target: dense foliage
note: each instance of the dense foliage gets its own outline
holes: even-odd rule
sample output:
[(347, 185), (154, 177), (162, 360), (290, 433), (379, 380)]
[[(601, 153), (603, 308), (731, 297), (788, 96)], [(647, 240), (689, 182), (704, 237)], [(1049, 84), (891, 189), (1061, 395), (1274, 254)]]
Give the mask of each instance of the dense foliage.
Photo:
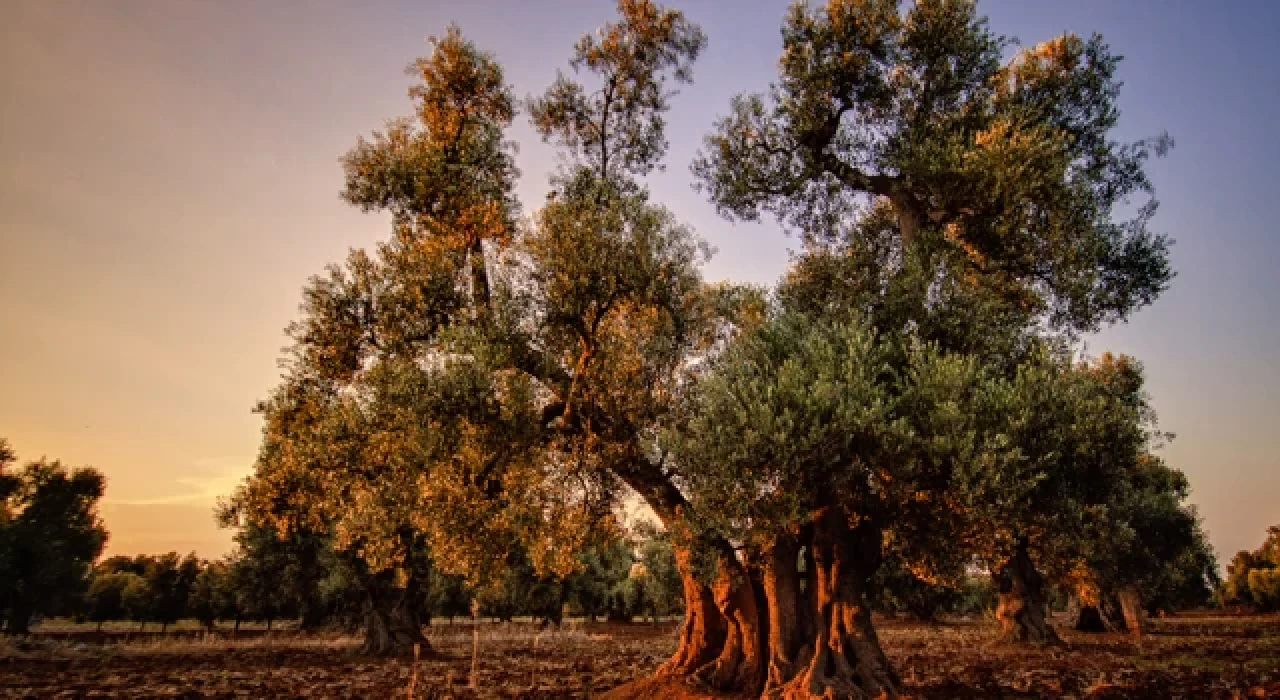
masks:
[(105, 544), (107, 533), (97, 513), (97, 505), (103, 493), (104, 477), (91, 467), (70, 469), (59, 462), (42, 459), (28, 463), (16, 471), (9, 470), (16, 457), (6, 441), (0, 438), (0, 613), (4, 616), (6, 632), (25, 634), (33, 616), (65, 612), (88, 584), (89, 569)]
[[(341, 556), (326, 540), (291, 535), (283, 537), (262, 528), (246, 527), (237, 534), (238, 548), (225, 559), (211, 561), (176, 554), (109, 557), (92, 568), (83, 596), (57, 610), (95, 623), (131, 620), (144, 630), (148, 623), (161, 623), (161, 630), (180, 619), (195, 619), (211, 631), (221, 622), (255, 622), (296, 621), (300, 629), (359, 627), (368, 605), (394, 587), (355, 560)], [(460, 577), (434, 573), (417, 593), (424, 621), (470, 617), (472, 599), (480, 601), (480, 616), (505, 621), (524, 616), (559, 625), (565, 616), (630, 621), (633, 617), (679, 615), (681, 601), (678, 575), (673, 577), (671, 547), (658, 532), (638, 538), (613, 536), (587, 547), (579, 555), (582, 568), (566, 578), (540, 576), (518, 552), (508, 561), (499, 585), (476, 589)]]
[(1280, 610), (1280, 526), (1273, 526), (1268, 529), (1267, 537), (1259, 548), (1253, 551), (1242, 550), (1233, 557), (1227, 569), (1227, 575), (1216, 594), (1221, 604), (1226, 606), (1251, 607), (1264, 611)]

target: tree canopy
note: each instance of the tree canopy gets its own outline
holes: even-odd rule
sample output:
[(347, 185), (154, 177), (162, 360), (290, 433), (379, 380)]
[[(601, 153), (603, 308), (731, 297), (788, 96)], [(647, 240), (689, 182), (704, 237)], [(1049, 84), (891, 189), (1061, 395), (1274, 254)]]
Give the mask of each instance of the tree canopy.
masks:
[(8, 466), (17, 459), (6, 441), (0, 440), (0, 613), (4, 614), (6, 632), (26, 634), (32, 615), (45, 615), (68, 609), (88, 585), (88, 571), (106, 543), (107, 532), (98, 515), (97, 504), (103, 493), (105, 481), (101, 473), (91, 467), (69, 468), (58, 461), (36, 460), (11, 473)]

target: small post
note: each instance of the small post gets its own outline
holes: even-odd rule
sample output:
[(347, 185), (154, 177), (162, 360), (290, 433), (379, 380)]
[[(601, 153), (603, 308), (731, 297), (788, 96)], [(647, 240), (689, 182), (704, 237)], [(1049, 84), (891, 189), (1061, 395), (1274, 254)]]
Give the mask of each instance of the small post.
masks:
[(473, 648), (471, 669), (469, 683), (469, 687), (473, 689), (478, 689), (477, 667), (479, 640), (479, 618), (480, 606), (478, 600), (473, 600), (471, 604), (473, 635)]
[(417, 643), (413, 643), (413, 663), (411, 669), (411, 674), (407, 691), (407, 700), (414, 700), (415, 696), (420, 650), (420, 645)]

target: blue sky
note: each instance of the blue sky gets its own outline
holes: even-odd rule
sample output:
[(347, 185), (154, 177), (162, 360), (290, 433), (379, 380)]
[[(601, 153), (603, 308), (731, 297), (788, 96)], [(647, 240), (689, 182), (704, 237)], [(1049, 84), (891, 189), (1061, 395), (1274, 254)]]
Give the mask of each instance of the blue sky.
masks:
[[(542, 91), (566, 65), (575, 38), (613, 16), (609, 2), (256, 2), (16, 0), (0, 6), (0, 282), (0, 429), (26, 458), (42, 454), (100, 466), (111, 479), (106, 512), (114, 551), (197, 550), (210, 557), (227, 549), (228, 535), (215, 530), (208, 509), (251, 465), (261, 426), (249, 409), (277, 380), (276, 360), (306, 276), (387, 234), (385, 218), (354, 211), (341, 203), (339, 157), (360, 135), (409, 110), (403, 67), (427, 50), (423, 39), (457, 21), (467, 36), (496, 54), (520, 97)], [(1280, 53), (1280, 2), (1013, 2), (980, 3), (995, 30), (1032, 44), (1067, 31), (1103, 34), (1124, 60), (1120, 139), (1134, 139), (1169, 131), (1178, 146), (1151, 168), (1162, 204), (1155, 226), (1174, 237), (1175, 285), (1153, 307), (1089, 340), (1089, 350), (1130, 352), (1144, 361), (1163, 427), (1179, 435), (1164, 454), (1188, 475), (1220, 558), (1259, 543), (1266, 527), (1280, 520), (1280, 380), (1277, 371), (1280, 242), (1271, 208), (1279, 199)], [(774, 74), (784, 2), (682, 2), (678, 5), (708, 33), (709, 45), (669, 116), (671, 147), (666, 170), (650, 178), (653, 193), (718, 249), (707, 277), (767, 283), (777, 280), (795, 243), (772, 226), (726, 223), (693, 189), (687, 166), (705, 134), (736, 92), (764, 90)], [(555, 156), (520, 119), (510, 136), (520, 144), (520, 196), (529, 211), (541, 201)]]

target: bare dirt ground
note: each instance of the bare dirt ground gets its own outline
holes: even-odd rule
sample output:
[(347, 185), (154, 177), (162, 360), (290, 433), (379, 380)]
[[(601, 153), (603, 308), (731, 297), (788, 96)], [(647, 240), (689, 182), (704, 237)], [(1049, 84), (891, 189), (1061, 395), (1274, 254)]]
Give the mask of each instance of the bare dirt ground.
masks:
[[(349, 636), (250, 631), (233, 638), (184, 630), (164, 636), (119, 631), (97, 634), (90, 629), (46, 629), (26, 640), (0, 640), (0, 697), (41, 698), (231, 698), (235, 697), (390, 698), (589, 697), (650, 673), (674, 648), (674, 624), (568, 624), (559, 631), (540, 633), (532, 624), (482, 624), (476, 688), (469, 688), (471, 633), (469, 625), (432, 627), (429, 635), (436, 652), (417, 661), (366, 658), (355, 653), (360, 640)], [(1120, 634), (1086, 635), (1064, 630), (1065, 646), (1043, 650), (1010, 648), (991, 643), (996, 631), (990, 620), (956, 621), (935, 627), (895, 620), (880, 621), (882, 641), (903, 677), (903, 692), (909, 698), (1191, 698), (1280, 697), (1280, 616), (1186, 615), (1156, 620), (1140, 642)]]

